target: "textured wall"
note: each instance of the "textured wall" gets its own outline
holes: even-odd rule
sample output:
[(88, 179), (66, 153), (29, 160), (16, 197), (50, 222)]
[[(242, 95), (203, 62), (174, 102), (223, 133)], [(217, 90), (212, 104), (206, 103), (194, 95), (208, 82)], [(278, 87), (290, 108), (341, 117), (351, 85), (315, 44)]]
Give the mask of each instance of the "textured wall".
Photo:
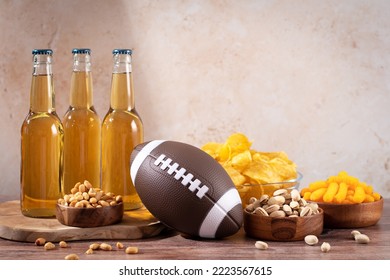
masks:
[(0, 125), (2, 130), (0, 141), (0, 194), (15, 198), (19, 197), (20, 127), (28, 111), (31, 76), (31, 49), (36, 48), (52, 48), (54, 52), (54, 66), (57, 112), (62, 117), (68, 106), (69, 86), (72, 63), (71, 48), (88, 47), (92, 49), (95, 107), (102, 118), (108, 109), (111, 72), (111, 51), (115, 48), (134, 48), (133, 65), (137, 108), (144, 122), (146, 140), (161, 138), (182, 141), (198, 146), (210, 141), (224, 141), (232, 132), (243, 132), (254, 142), (253, 147), (258, 150), (269, 151), (285, 150), (304, 175), (303, 186), (313, 180), (324, 179), (343, 170), (370, 184), (386, 197), (390, 197), (390, 1), (345, 1), (269, 1), (265, 0), (249, 1), (95, 1), (0, 0), (0, 92), (1, 96)]

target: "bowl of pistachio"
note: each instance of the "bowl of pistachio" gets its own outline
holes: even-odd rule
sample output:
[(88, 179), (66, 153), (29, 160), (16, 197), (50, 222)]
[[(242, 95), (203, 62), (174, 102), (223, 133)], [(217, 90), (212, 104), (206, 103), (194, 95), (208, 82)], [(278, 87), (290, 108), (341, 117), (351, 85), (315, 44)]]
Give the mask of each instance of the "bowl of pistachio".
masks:
[(265, 240), (276, 241), (293, 241), (304, 240), (305, 236), (310, 235), (314, 235), (319, 236), (323, 230), (323, 221), (324, 219), (323, 210), (319, 208), (317, 203), (310, 203), (304, 200), (300, 195), (297, 189), (287, 190), (289, 189), (278, 189), (270, 196), (265, 194), (258, 198), (252, 197), (244, 210), (244, 230), (249, 237)]

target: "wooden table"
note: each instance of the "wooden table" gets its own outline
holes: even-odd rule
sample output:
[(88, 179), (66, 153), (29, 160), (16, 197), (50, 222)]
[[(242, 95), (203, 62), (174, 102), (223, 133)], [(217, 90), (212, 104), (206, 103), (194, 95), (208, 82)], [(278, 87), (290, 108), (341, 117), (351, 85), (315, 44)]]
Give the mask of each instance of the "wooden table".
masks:
[[(104, 242), (101, 240), (89, 241), (75, 241), (69, 242), (70, 248), (58, 248), (54, 250), (46, 251), (32, 243), (11, 241), (0, 238), (0, 260), (63, 260), (65, 256), (71, 253), (77, 254), (81, 259), (90, 260), (206, 260), (252, 260), (256, 259), (267, 260), (373, 260), (390, 260), (390, 199), (385, 199), (383, 214), (379, 223), (374, 226), (357, 229), (371, 238), (370, 244), (357, 244), (351, 237), (350, 233), (352, 229), (325, 229), (319, 238), (320, 242), (318, 246), (307, 246), (304, 241), (286, 242), (268, 242), (269, 250), (259, 250), (254, 247), (256, 239), (247, 237), (243, 229), (231, 237), (221, 240), (198, 240), (188, 239), (171, 230), (163, 231), (159, 236), (147, 239), (130, 240), (113, 240), (105, 241), (113, 246), (113, 251), (98, 251), (91, 255), (84, 254), (92, 242)], [(116, 250), (115, 245), (117, 241), (121, 242), (126, 246), (135, 246), (139, 248), (139, 254), (127, 255), (121, 250)], [(331, 244), (331, 251), (327, 253), (322, 253), (319, 246), (323, 241)], [(0, 203), (6, 199), (0, 197)]]

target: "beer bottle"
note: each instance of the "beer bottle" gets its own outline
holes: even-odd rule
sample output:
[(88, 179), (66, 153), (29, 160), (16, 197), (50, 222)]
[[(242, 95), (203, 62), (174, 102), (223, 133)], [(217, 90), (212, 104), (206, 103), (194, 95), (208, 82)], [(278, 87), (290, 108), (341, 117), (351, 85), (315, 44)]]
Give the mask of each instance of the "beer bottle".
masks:
[(29, 217), (43, 218), (55, 216), (55, 206), (58, 200), (61, 196), (62, 177), (63, 127), (55, 109), (55, 97), (52, 67), (52, 49), (35, 49), (32, 51), (33, 59), (33, 67), (32, 80), (30, 94), (30, 105), (29, 112), (24, 121), (21, 127), (21, 170), (20, 175), (21, 187), (20, 198), (22, 214)]
[(125, 211), (140, 208), (142, 204), (130, 177), (130, 156), (132, 151), (135, 146), (143, 141), (143, 123), (135, 107), (132, 68), (132, 50), (128, 49), (115, 49), (113, 52), (113, 67), (111, 84), (110, 103), (110, 107), (102, 122), (102, 186), (104, 191), (123, 196), (124, 206)]
[(71, 77), (70, 98), (70, 105), (63, 119), (64, 131), (64, 189), (65, 193), (69, 193), (76, 183), (87, 180), (95, 187), (100, 187), (101, 171), (101, 121), (93, 105), (93, 88), (91, 66), (91, 49), (72, 49), (73, 59), (73, 69)]

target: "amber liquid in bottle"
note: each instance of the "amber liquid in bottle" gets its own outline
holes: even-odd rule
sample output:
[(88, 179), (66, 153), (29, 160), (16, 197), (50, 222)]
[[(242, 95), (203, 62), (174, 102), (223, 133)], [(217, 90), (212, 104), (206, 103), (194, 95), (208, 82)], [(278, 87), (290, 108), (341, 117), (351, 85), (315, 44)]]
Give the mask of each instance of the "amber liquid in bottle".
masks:
[(20, 195), (21, 209), (22, 214), (26, 216), (40, 218), (51, 217), (55, 217), (55, 206), (61, 195), (62, 176), (63, 125), (56, 113), (54, 104), (55, 98), (52, 73), (50, 62), (45, 65), (45, 59), (52, 59), (44, 57), (46, 52), (51, 54), (51, 50), (34, 50), (34, 71), (32, 79), (30, 98), (30, 110), (21, 127), (21, 191)]
[(81, 49), (73, 50), (74, 56), (74, 65), (71, 79), (70, 100), (70, 105), (63, 119), (64, 131), (64, 190), (65, 194), (70, 193), (71, 188), (78, 182), (83, 182), (87, 180), (91, 183), (93, 187), (101, 187), (101, 122), (99, 117), (93, 106), (92, 74), (90, 70), (90, 63), (89, 50)]
[(114, 70), (112, 76), (110, 108), (103, 121), (102, 126), (102, 186), (104, 191), (123, 196), (124, 206), (124, 210), (133, 210), (142, 207), (142, 203), (137, 193), (130, 177), (130, 156), (135, 146), (143, 142), (143, 123), (135, 108), (134, 99), (133, 81), (132, 80), (130, 50), (114, 50)]

